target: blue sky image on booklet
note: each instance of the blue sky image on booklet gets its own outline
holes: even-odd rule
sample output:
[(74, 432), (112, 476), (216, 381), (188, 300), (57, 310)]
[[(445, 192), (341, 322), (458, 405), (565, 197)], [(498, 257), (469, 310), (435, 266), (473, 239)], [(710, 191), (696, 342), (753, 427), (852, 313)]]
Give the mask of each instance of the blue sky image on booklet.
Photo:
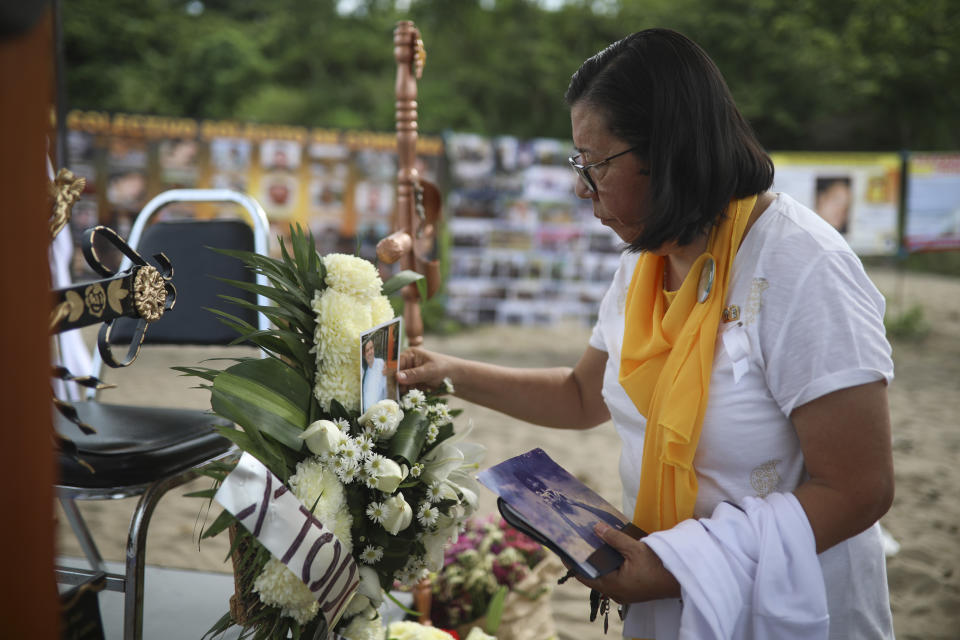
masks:
[(601, 521), (617, 529), (633, 528), (629, 521), (621, 512), (551, 459), (542, 449), (537, 448), (502, 462), (478, 474), (478, 480), (507, 503), (509, 508), (506, 513), (501, 504), (501, 511), (509, 523), (518, 516), (523, 522), (519, 528), (578, 565), (584, 575), (595, 577), (614, 569), (622, 562), (622, 557), (594, 533), (593, 526)]

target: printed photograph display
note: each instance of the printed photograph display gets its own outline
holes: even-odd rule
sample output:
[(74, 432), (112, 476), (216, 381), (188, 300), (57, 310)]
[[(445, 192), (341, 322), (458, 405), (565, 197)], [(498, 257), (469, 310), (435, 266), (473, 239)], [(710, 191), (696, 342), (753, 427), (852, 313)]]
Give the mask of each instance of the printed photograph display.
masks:
[(772, 191), (781, 191), (789, 194), (799, 202), (815, 211), (842, 234), (852, 249), (860, 255), (892, 255), (896, 253), (898, 242), (898, 210), (900, 195), (900, 156), (892, 153), (798, 153), (771, 153), (775, 168), (775, 176)]
[(361, 413), (365, 412), (380, 400), (389, 399), (399, 402), (399, 387), (396, 375), (397, 371), (400, 340), (401, 318), (395, 318), (360, 335), (360, 345), (361, 365), (359, 374), (361, 383)]
[(960, 154), (911, 154), (908, 161), (908, 183), (906, 195), (906, 225), (904, 243), (909, 251), (952, 249), (960, 247)]

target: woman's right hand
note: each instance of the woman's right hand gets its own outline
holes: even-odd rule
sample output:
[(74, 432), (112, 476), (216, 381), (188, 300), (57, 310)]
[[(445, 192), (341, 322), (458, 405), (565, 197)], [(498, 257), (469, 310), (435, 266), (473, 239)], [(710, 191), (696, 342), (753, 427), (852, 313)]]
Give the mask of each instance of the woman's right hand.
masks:
[(412, 347), (402, 352), (399, 356), (397, 379), (401, 386), (407, 388), (435, 389), (443, 385), (444, 378), (452, 378), (452, 363), (455, 358), (426, 350), (419, 347)]

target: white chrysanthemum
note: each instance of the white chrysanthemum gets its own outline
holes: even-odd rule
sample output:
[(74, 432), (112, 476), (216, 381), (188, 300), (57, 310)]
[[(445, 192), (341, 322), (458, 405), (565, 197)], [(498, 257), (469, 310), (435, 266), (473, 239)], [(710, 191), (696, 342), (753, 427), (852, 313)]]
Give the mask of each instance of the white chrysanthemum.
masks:
[(336, 400), (342, 405), (349, 410), (355, 411), (359, 409), (361, 392), (360, 377), (355, 371), (351, 375), (346, 369), (334, 368), (329, 370), (325, 367), (318, 367), (316, 386), (314, 390), (314, 395), (325, 411), (329, 411), (332, 400)]
[(361, 334), (374, 326), (369, 304), (352, 296), (329, 289), (325, 289), (314, 300), (313, 306), (317, 322), (315, 336), (318, 360), (343, 366), (351, 364), (359, 365), (360, 360), (359, 339)]
[(354, 296), (366, 301), (371, 301), (381, 295), (382, 282), (375, 267), (371, 262), (352, 255), (335, 253), (326, 255), (323, 260), (326, 271), (325, 281), (328, 286), (336, 291)]
[(427, 430), (427, 434), (426, 441), (427, 444), (433, 444), (436, 440), (439, 434), (439, 428), (434, 424), (430, 424)]
[(410, 469), (410, 476), (414, 478), (419, 478), (424, 468), (424, 465), (420, 463), (415, 463)]
[(380, 295), (373, 299), (371, 306), (372, 321), (374, 326), (382, 324), (394, 318), (394, 310), (389, 300), (386, 296)]
[(314, 513), (315, 517), (339, 539), (349, 553), (352, 548), (351, 526), (352, 522), (343, 487), (337, 475), (329, 470), (319, 458), (313, 457), (298, 462), (294, 475), (289, 478), (290, 487), (298, 499), (309, 508), (315, 504)]
[(412, 621), (398, 621), (390, 624), (388, 628), (388, 637), (392, 640), (452, 640), (453, 636), (446, 632), (436, 627), (428, 627)]
[(384, 628), (382, 622), (382, 618), (373, 609), (368, 607), (370, 613), (362, 612), (351, 620), (344, 630), (338, 632), (342, 637), (351, 640), (382, 640), (384, 637)]
[(336, 400), (349, 410), (355, 411), (359, 409), (360, 399), (360, 377), (356, 373), (360, 368), (361, 353), (358, 347), (361, 334), (394, 316), (388, 300), (382, 296), (370, 299), (329, 287), (315, 294), (312, 305), (316, 317), (315, 350), (317, 369), (314, 393), (324, 410), (329, 411), (331, 401)]
[(314, 594), (310, 590), (306, 584), (285, 565), (272, 556), (260, 574), (254, 581), (253, 589), (258, 593), (262, 602), (267, 605), (280, 608), (283, 615), (294, 618), (299, 624), (305, 624), (314, 618), (320, 609)]
[(373, 502), (367, 507), (366, 514), (374, 523), (382, 524), (387, 514), (387, 508), (382, 502)]
[(361, 553), (360, 556), (361, 561), (367, 564), (374, 564), (382, 559), (383, 555), (383, 546), (367, 545)]
[(406, 410), (410, 410), (418, 408), (425, 403), (426, 397), (422, 391), (418, 389), (411, 389), (402, 397), (402, 407)]
[(427, 527), (431, 526), (436, 523), (439, 516), (439, 510), (428, 501), (423, 501), (420, 506), (417, 515), (418, 520), (422, 526)]

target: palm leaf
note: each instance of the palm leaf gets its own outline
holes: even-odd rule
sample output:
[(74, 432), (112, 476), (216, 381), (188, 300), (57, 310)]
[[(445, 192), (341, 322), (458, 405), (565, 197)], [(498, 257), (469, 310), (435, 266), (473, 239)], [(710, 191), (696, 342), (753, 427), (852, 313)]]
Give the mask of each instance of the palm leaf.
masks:
[(289, 422), (266, 410), (256, 403), (232, 394), (222, 392), (215, 386), (211, 391), (211, 404), (215, 412), (241, 426), (246, 434), (250, 436), (256, 445), (256, 449), (251, 449), (251, 454), (259, 450), (265, 452), (260, 458), (272, 471), (282, 459), (279, 453), (263, 436), (268, 435), (281, 445), (296, 450), (303, 444), (298, 437), (304, 427)]
[(211, 538), (217, 535), (226, 529), (235, 519), (235, 517), (227, 511), (223, 510), (210, 526), (200, 535), (201, 539)]
[(212, 499), (215, 495), (218, 490), (214, 488), (209, 489), (201, 490), (183, 494), (184, 497), (195, 497)]
[(184, 376), (190, 376), (199, 377), (208, 381), (212, 382), (216, 376), (220, 373), (220, 370), (206, 367), (176, 366), (171, 367), (171, 369), (181, 372)]
[(311, 386), (296, 370), (276, 359), (270, 359), (248, 360), (232, 366), (225, 371), (231, 374), (245, 378), (264, 386), (286, 398), (302, 412), (306, 414), (311, 396)]
[(260, 295), (281, 305), (296, 305), (301, 307), (305, 311), (310, 310), (312, 298), (307, 296), (301, 289), (293, 290), (289, 291), (266, 285), (223, 278), (216, 278), (232, 286)]
[(230, 313), (215, 308), (205, 307), (203, 309), (212, 313), (217, 316), (219, 321), (235, 330), (240, 335), (258, 330), (257, 328), (248, 322)]
[(425, 442), (430, 423), (428, 419), (419, 412), (412, 411), (405, 414), (393, 437), (390, 441), (389, 453), (391, 458), (401, 458), (409, 465), (414, 464), (417, 460)]
[(310, 348), (305, 344), (303, 335), (292, 331), (281, 329), (269, 329), (265, 330), (253, 331), (238, 338), (235, 342), (249, 341), (271, 352), (288, 359), (300, 363), (304, 371), (304, 375), (312, 378), (312, 372), (315, 367), (315, 358), (310, 352)]
[(296, 262), (289, 256), (284, 239), (280, 236), (279, 240), (281, 255), (283, 262), (289, 270), (298, 280), (298, 288), (302, 289), (304, 283), (299, 280), (299, 271)]
[(251, 310), (264, 313), (275, 324), (280, 324), (280, 321), (285, 321), (293, 324), (304, 333), (310, 330), (312, 325), (315, 321), (311, 315), (305, 313), (297, 307), (288, 307), (259, 305), (244, 299), (221, 294), (220, 298), (238, 306)]
[(218, 413), (242, 426), (247, 433), (254, 431), (266, 433), (282, 444), (296, 451), (301, 449), (303, 442), (298, 436), (306, 426), (306, 412), (301, 410), (286, 398), (264, 386), (245, 378), (224, 372), (214, 380), (213, 393), (213, 408)]

